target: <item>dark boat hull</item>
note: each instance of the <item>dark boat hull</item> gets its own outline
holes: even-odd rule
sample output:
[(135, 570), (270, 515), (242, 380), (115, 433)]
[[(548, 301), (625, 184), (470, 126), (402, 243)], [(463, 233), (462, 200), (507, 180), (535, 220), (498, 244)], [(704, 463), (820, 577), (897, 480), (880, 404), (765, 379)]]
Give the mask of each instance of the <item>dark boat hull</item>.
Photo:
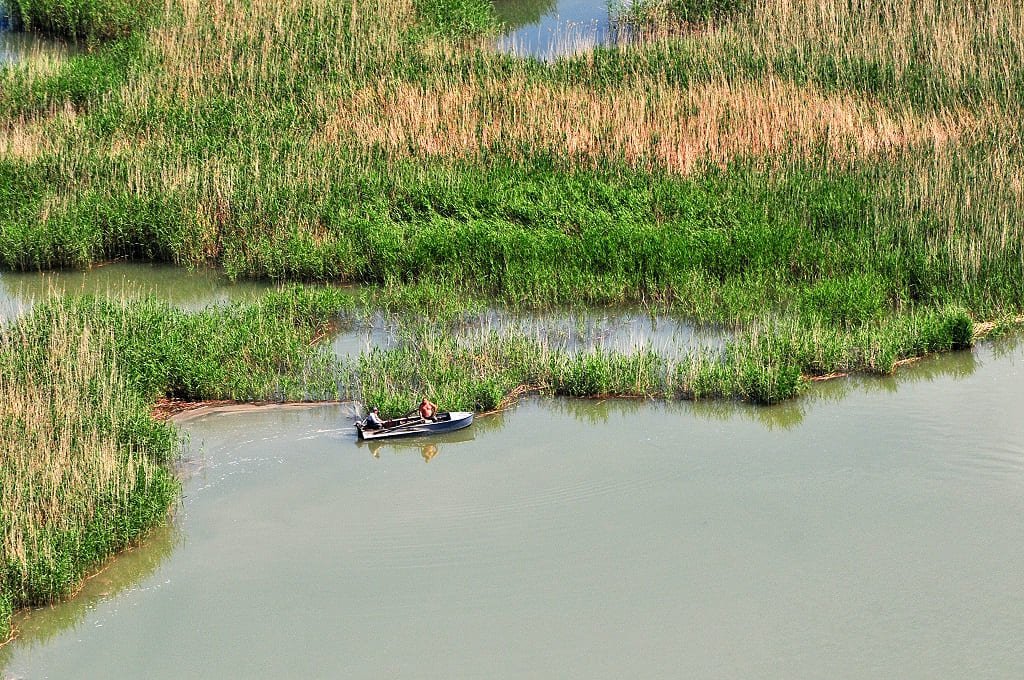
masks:
[(438, 413), (438, 419), (434, 421), (425, 421), (418, 418), (400, 420), (408, 420), (408, 422), (401, 422), (394, 424), (385, 423), (385, 427), (376, 430), (364, 429), (360, 423), (356, 425), (359, 439), (366, 440), (372, 440), (419, 435), (424, 436), (456, 431), (467, 427), (472, 424), (474, 414), (469, 412)]

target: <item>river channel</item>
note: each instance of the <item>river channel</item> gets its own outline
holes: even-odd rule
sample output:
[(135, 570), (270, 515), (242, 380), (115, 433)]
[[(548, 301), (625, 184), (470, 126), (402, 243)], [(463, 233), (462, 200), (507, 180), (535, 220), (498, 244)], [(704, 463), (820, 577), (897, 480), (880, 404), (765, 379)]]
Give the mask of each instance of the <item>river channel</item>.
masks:
[(768, 409), (735, 404), (532, 399), (448, 438), (360, 447), (351, 428), (350, 406), (207, 414), (181, 424), (191, 439), (182, 469), (185, 493), (172, 522), (89, 581), (75, 600), (19, 616), (20, 638), (0, 649), (0, 672), (7, 678), (353, 677), (784, 678), (1024, 678), (1024, 342), (1004, 341), (920, 362), (891, 378), (838, 380), (817, 385), (802, 399)]
[(119, 298), (137, 296), (154, 296), (182, 309), (195, 310), (221, 303), (250, 300), (273, 288), (270, 284), (255, 282), (230, 282), (219, 271), (211, 269), (190, 271), (173, 265), (117, 262), (85, 270), (62, 270), (43, 272), (22, 272), (0, 271), (0, 322), (9, 320), (28, 311), (36, 303), (56, 295), (70, 294), (87, 295), (108, 295)]

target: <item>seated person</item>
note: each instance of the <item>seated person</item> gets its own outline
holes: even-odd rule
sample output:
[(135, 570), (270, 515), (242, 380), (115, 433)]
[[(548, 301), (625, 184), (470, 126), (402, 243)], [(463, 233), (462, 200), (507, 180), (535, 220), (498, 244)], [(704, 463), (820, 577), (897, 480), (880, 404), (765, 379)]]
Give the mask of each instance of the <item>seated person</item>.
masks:
[(383, 422), (379, 415), (379, 409), (375, 406), (370, 412), (364, 421), (364, 429), (379, 429), (383, 427)]
[(419, 414), (424, 420), (431, 421), (433, 420), (437, 412), (437, 405), (431, 402), (424, 396), (419, 406)]

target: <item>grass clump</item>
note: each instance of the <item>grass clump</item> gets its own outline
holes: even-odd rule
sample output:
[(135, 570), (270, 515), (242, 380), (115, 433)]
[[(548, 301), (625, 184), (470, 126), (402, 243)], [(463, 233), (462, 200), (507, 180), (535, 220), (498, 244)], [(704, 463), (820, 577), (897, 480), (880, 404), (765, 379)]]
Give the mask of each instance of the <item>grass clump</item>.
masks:
[(759, 404), (774, 404), (798, 396), (811, 378), (856, 372), (890, 375), (901, 362), (926, 354), (962, 348), (970, 345), (973, 323), (961, 308), (946, 308), (939, 311), (918, 312), (842, 327), (815, 318), (783, 321), (770, 316), (747, 325), (719, 347), (653, 347), (641, 345), (629, 351), (571, 346), (557, 336), (515, 326), (462, 326), (449, 315), (430, 321), (417, 320), (400, 328), (398, 345), (387, 349), (375, 348), (347, 368), (346, 395), (380, 407), (389, 416), (402, 415), (425, 393), (448, 409), (487, 411), (504, 404), (524, 390), (578, 397), (616, 396), (696, 399), (733, 399)]
[(428, 35), (437, 37), (458, 39), (474, 37), (492, 30), (497, 27), (497, 18), (494, 12), (494, 4), (489, 0), (415, 0), (413, 4), (422, 30)]

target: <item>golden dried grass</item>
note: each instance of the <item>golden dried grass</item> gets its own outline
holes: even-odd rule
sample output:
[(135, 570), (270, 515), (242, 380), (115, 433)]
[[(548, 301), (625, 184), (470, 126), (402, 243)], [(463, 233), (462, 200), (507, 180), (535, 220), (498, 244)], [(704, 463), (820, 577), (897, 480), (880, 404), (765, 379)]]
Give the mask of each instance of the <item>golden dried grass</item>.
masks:
[(22, 120), (17, 120), (6, 123), (0, 123), (0, 157), (13, 158), (22, 161), (31, 161), (39, 157), (50, 145), (41, 124)]
[(922, 0), (915, 2), (894, 2), (890, 0), (756, 0), (752, 12), (743, 20), (721, 24), (716, 32), (723, 43), (751, 45), (755, 51), (771, 59), (792, 49), (803, 50), (810, 45), (816, 51), (847, 59), (857, 58), (892, 66), (898, 71), (922, 65), (934, 68), (956, 84), (970, 78), (1001, 76), (1007, 59), (1020, 55), (1024, 44), (1024, 6), (1016, 0), (979, 0), (961, 3), (942, 0)]
[(982, 122), (964, 110), (923, 116), (909, 110), (893, 111), (867, 99), (849, 94), (828, 94), (774, 78), (734, 82), (720, 80), (684, 89), (662, 83), (601, 89), (578, 86), (561, 86), (515, 78), (506, 80), (469, 80), (439, 87), (400, 82), (380, 82), (357, 91), (353, 97), (339, 101), (318, 142), (328, 145), (355, 142), (377, 146), (397, 155), (470, 156), (492, 149), (554, 152), (574, 158), (624, 157), (629, 163), (657, 166), (685, 174), (704, 162), (725, 163), (741, 155), (768, 158), (784, 153), (805, 155), (818, 152), (823, 144), (838, 158), (866, 157), (885, 151), (924, 144), (940, 147), (975, 131)]

